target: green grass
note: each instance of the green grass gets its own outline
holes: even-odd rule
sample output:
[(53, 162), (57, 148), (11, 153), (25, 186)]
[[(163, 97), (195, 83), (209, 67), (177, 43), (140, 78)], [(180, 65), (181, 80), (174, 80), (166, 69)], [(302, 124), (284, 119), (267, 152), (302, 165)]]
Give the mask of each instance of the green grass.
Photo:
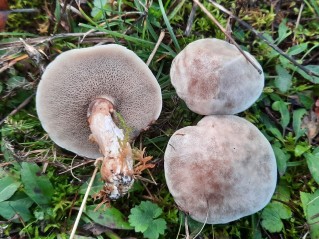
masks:
[[(154, 1), (145, 13), (145, 1), (118, 0), (116, 6), (111, 6), (101, 0), (103, 7), (98, 16), (91, 16), (91, 8), (97, 1), (92, 1), (90, 5), (81, 5), (82, 18), (73, 12), (61, 12), (63, 7), (56, 7), (56, 1), (48, 1), (47, 10), (52, 14), (49, 18), (42, 1), (25, 1), (17, 0), (10, 3), (12, 8), (40, 8), (40, 13), (33, 15), (12, 14), (8, 20), (7, 27), (0, 35), (0, 43), (16, 41), (19, 37), (30, 38), (66, 33), (84, 33), (90, 30), (105, 33), (105, 36), (86, 36), (86, 41), (80, 42), (78, 37), (60, 37), (44, 43), (40, 42), (34, 46), (43, 53), (45, 65), (60, 53), (70, 49), (90, 46), (109, 39), (132, 50), (146, 62), (155, 45), (162, 30), (165, 30), (165, 36), (149, 66), (161, 86), (163, 98), (163, 110), (157, 122), (147, 131), (142, 133), (134, 142), (138, 148), (141, 142), (147, 149), (147, 155), (153, 155), (156, 168), (142, 174), (149, 181), (137, 181), (128, 196), (111, 203), (114, 209), (112, 218), (118, 218), (115, 224), (126, 221), (143, 201), (151, 201), (157, 205), (149, 206), (161, 212), (152, 219), (161, 221), (161, 232), (147, 231), (146, 235), (157, 235), (161, 238), (185, 238), (184, 213), (180, 212), (168, 190), (164, 178), (163, 159), (168, 140), (177, 129), (195, 124), (203, 117), (190, 111), (176, 93), (170, 82), (169, 71), (172, 60), (189, 42), (206, 37), (225, 38), (222, 32), (197, 8), (190, 36), (183, 35), (192, 6), (189, 1)], [(253, 106), (240, 115), (256, 125), (265, 135), (273, 147), (277, 158), (279, 177), (276, 193), (268, 206), (258, 213), (224, 225), (206, 225), (198, 238), (301, 238), (307, 234), (306, 238), (317, 238), (319, 206), (317, 200), (319, 179), (318, 128), (318, 115), (309, 116), (315, 109), (315, 102), (319, 96), (318, 79), (310, 77), (247, 30), (235, 23), (232, 27), (233, 35), (237, 43), (257, 58), (263, 67), (266, 77), (265, 87), (262, 96)], [(1, 127), (0, 179), (17, 186), (10, 189), (14, 193), (0, 202), (0, 227), (0, 237), (17, 236), (33, 238), (68, 238), (83, 196), (83, 191), (94, 167), (84, 159), (56, 146), (42, 128), (36, 113), (34, 99), (7, 120)], [(277, 8), (257, 0), (252, 6), (243, 1), (238, 16), (254, 27), (285, 52), (305, 65), (314, 65), (311, 69), (318, 73), (318, 31), (319, 27), (318, 18), (319, 1), (309, 0), (304, 6), (299, 27), (295, 29), (301, 3), (296, 1), (286, 2)], [(4, 118), (34, 92), (41, 77), (38, 65), (28, 58), (17, 62), (2, 73), (0, 84), (0, 119)], [(143, 238), (143, 225), (139, 225), (140, 230), (105, 229), (101, 228), (101, 235), (92, 236), (98, 238), (123, 238), (128, 237)], [(99, 221), (92, 210), (82, 216), (78, 233), (87, 237), (94, 234), (82, 228)], [(227, 22), (227, 16), (206, 1), (204, 5), (224, 27)], [(0, 49), (2, 60), (5, 55), (15, 57), (26, 53), (24, 49), (13, 47), (9, 49)], [(37, 181), (31, 182), (27, 175), (41, 175), (38, 194), (27, 189)], [(220, 0), (219, 3), (228, 9), (239, 10), (239, 1), (228, 1)], [(188, 218), (190, 232), (194, 237), (203, 226)], [(67, 172), (72, 163), (85, 165)], [(99, 204), (90, 197), (87, 204), (91, 206)], [(47, 24), (47, 31), (39, 31), (40, 24)], [(95, 183), (96, 190), (102, 186), (98, 179)], [(153, 176), (157, 185), (149, 183)], [(4, 186), (4, 182), (0, 187), (0, 196)], [(52, 187), (54, 192), (45, 192)], [(126, 12), (137, 12), (126, 16)], [(31, 165), (27, 167), (23, 162), (27, 162)], [(6, 214), (1, 211), (5, 207)]]

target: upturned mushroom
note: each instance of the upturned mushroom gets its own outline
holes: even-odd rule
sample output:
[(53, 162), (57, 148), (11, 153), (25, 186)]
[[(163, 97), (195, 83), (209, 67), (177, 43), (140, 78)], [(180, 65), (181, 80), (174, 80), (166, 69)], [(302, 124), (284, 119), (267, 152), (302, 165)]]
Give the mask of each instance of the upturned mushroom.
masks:
[[(156, 79), (148, 67), (136, 54), (122, 46), (114, 44), (71, 50), (59, 55), (46, 69), (39, 84), (36, 97), (36, 106), (38, 115), (42, 125), (54, 142), (60, 146), (81, 156), (103, 159), (101, 174), (106, 184), (104, 189), (111, 199), (115, 199), (126, 193), (132, 184), (133, 165), (132, 150), (129, 141), (135, 137), (157, 119), (161, 111), (162, 104), (161, 89)], [(118, 124), (122, 117), (125, 122), (125, 127), (121, 128)], [(133, 129), (129, 136), (125, 131), (126, 127)], [(118, 112), (121, 117), (116, 117)]]
[[(172, 63), (170, 73), (171, 81), (179, 97), (183, 99), (190, 110), (201, 115), (224, 114), (235, 114), (245, 110), (251, 106), (258, 98), (262, 92), (264, 84), (264, 73), (260, 74), (257, 70), (243, 55), (235, 46), (225, 41), (217, 39), (201, 39), (191, 43), (176, 56)], [(261, 70), (261, 66), (252, 55), (245, 51), (245, 55)]]
[(215, 224), (223, 224), (257, 212), (268, 204), (275, 190), (277, 178), (276, 161), (271, 145), (259, 130), (251, 123), (239, 117), (231, 115), (223, 116), (205, 116), (197, 125), (183, 128), (174, 133), (168, 143), (164, 158), (165, 175), (168, 188), (179, 208), (190, 215), (194, 219), (202, 223)]

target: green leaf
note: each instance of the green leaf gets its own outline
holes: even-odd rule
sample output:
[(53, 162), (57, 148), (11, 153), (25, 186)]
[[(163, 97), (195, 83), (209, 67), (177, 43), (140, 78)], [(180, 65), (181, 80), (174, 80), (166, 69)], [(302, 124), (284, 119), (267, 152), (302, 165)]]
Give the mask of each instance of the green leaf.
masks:
[(290, 88), (292, 84), (292, 76), (286, 69), (279, 65), (276, 66), (276, 71), (278, 75), (275, 80), (275, 85), (280, 91), (284, 93), (288, 91)]
[(131, 209), (131, 213), (129, 217), (129, 221), (130, 225), (134, 227), (136, 232), (142, 232), (146, 238), (153, 239), (157, 239), (161, 233), (163, 235), (166, 228), (166, 222), (165, 220), (160, 218), (156, 219), (158, 217), (162, 214), (162, 209), (157, 206), (157, 205), (153, 203), (148, 201), (145, 201)]
[(160, 218), (159, 219), (153, 220), (150, 224), (146, 231), (143, 234), (145, 238), (152, 238), (157, 239), (159, 236), (159, 234), (163, 235), (165, 231), (166, 227), (166, 221), (164, 219)]
[(33, 163), (22, 162), (21, 177), (21, 179), (25, 189), (25, 193), (36, 203), (40, 206), (42, 207), (46, 207), (50, 202), (54, 191), (53, 187), (47, 176), (41, 174), (41, 170), (37, 164)]
[(308, 43), (300, 43), (302, 44), (295, 45), (291, 47), (288, 51), (288, 55), (293, 56), (301, 53), (307, 50), (308, 48)]
[[(12, 219), (17, 213), (23, 220), (25, 222), (29, 221), (32, 217), (32, 215), (29, 210), (29, 208), (33, 203), (33, 202), (28, 196), (23, 193), (17, 193), (8, 201), (0, 202), (0, 216), (8, 220)], [(22, 223), (17, 219), (12, 221), (14, 222), (19, 223)]]
[(272, 146), (273, 149), (275, 154), (277, 163), (278, 171), (281, 177), (282, 176), (285, 174), (287, 167), (287, 163), (290, 157), (290, 155), (286, 152), (285, 152), (280, 148), (276, 146)]
[(286, 24), (287, 24), (287, 19), (284, 19), (280, 24), (278, 30), (278, 38), (276, 40), (276, 44), (278, 45), (292, 33), (290, 29), (288, 28)]
[(281, 115), (280, 123), (283, 129), (285, 129), (288, 125), (290, 121), (290, 116), (288, 108), (286, 104), (282, 101), (277, 101), (272, 104), (272, 109), (276, 111), (279, 111)]
[(103, 18), (103, 12), (108, 12), (109, 15), (111, 10), (112, 10), (111, 5), (109, 0), (94, 0), (93, 3), (93, 8), (91, 12), (91, 16), (96, 20), (104, 19)]
[(19, 187), (21, 183), (15, 180), (12, 176), (8, 175), (7, 176), (1, 179), (0, 180), (0, 202), (2, 202), (10, 198), (16, 191)]
[(92, 206), (87, 206), (85, 213), (87, 216), (91, 218), (94, 222), (107, 227), (109, 228), (116, 229), (128, 230), (133, 229), (129, 224), (128, 222), (124, 220), (124, 217), (122, 213), (117, 209), (113, 207), (108, 208), (104, 210), (104, 208), (103, 207), (99, 208), (101, 209), (95, 210), (96, 206), (94, 205), (90, 205)]
[(295, 156), (298, 157), (299, 157), (309, 150), (311, 147), (312, 146), (309, 146), (297, 145), (294, 150)]
[[(104, 183), (101, 178), (101, 175), (102, 174), (98, 173), (95, 178), (89, 194), (89, 195), (93, 195), (97, 193), (103, 188), (104, 184)], [(79, 190), (79, 193), (84, 195), (86, 192), (90, 179), (88, 179), (88, 181), (82, 184), (82, 185)]]
[[(319, 77), (315, 76), (312, 76), (308, 74), (301, 69), (300, 68), (296, 68), (296, 71), (306, 79), (313, 83), (314, 83), (318, 84), (319, 82)], [(314, 72), (315, 73), (319, 74), (319, 65), (308, 65), (304, 67)]]
[(311, 153), (307, 153), (304, 155), (307, 161), (307, 164), (310, 172), (315, 181), (319, 184), (319, 152), (315, 153), (315, 152)]
[(300, 196), (304, 213), (306, 217), (308, 225), (310, 228), (310, 234), (311, 238), (319, 238), (319, 190), (317, 190), (312, 194), (308, 193), (300, 192)]
[(262, 212), (261, 216), (262, 220), (261, 225), (267, 230), (272, 233), (278, 232), (282, 231), (283, 227), (283, 224), (282, 219), (289, 219), (292, 215), (292, 213), (290, 209), (285, 205), (281, 203), (277, 202), (273, 202), (269, 204), (268, 204), (264, 210)]
[(306, 129), (301, 129), (302, 121), (303, 116), (308, 112), (304, 109), (300, 109), (293, 111), (293, 127), (295, 134), (295, 143), (306, 131)]

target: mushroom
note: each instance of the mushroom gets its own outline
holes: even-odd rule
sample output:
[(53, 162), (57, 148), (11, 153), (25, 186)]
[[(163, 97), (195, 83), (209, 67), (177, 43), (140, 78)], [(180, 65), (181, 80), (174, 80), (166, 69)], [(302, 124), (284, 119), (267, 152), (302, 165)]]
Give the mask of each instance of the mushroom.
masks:
[[(224, 114), (235, 114), (245, 110), (251, 106), (258, 98), (262, 92), (264, 84), (264, 73), (260, 74), (235, 46), (225, 41), (217, 39), (201, 39), (191, 43), (174, 58), (170, 72), (171, 81), (176, 90), (178, 96), (184, 100), (190, 110), (201, 115)], [(261, 67), (254, 57), (244, 50), (245, 55), (261, 69)]]
[(211, 224), (223, 224), (257, 212), (268, 204), (274, 192), (276, 186), (277, 176), (275, 155), (270, 144), (261, 132), (251, 123), (239, 117), (230, 115), (205, 116), (196, 126), (190, 126), (177, 130), (170, 139), (164, 155), (164, 166), (166, 179), (169, 190), (178, 206), (183, 211), (199, 222)]
[[(114, 44), (90, 47), (86, 48), (70, 50), (59, 55), (46, 69), (39, 84), (36, 97), (36, 106), (38, 115), (42, 125), (54, 142), (60, 146), (79, 155), (91, 158), (104, 158), (101, 170), (102, 178), (112, 186), (108, 190), (112, 198), (117, 198), (128, 190), (125, 186), (129, 186), (133, 183), (132, 174), (132, 151), (129, 142), (158, 118), (162, 106), (161, 89), (156, 79), (148, 67), (136, 54), (122, 46)], [(125, 130), (131, 128), (130, 134)]]

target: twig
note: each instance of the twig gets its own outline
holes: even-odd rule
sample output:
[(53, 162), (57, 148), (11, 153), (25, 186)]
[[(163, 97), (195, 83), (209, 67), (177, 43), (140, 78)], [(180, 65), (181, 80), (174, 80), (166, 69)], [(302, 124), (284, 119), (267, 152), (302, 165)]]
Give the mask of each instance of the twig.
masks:
[[(88, 35), (93, 36), (100, 36), (107, 35), (106, 33), (102, 32), (98, 32), (94, 33), (88, 33), (90, 34), (84, 33), (66, 33), (58, 34), (47, 37), (42, 37), (27, 39), (25, 39), (25, 42), (29, 44), (41, 44), (57, 39), (73, 37), (80, 37)], [(0, 43), (0, 48), (1, 50), (8, 49), (16, 47), (21, 47), (24, 45), (23, 44), (20, 40), (18, 41), (6, 42)], [(113, 38), (108, 38), (113, 42), (114, 42)]]
[(193, 0), (210, 19), (216, 24), (219, 28), (228, 38), (237, 48), (241, 53), (252, 65), (258, 72), (260, 74), (262, 74), (262, 70), (248, 57), (247, 56), (240, 47), (235, 41), (228, 33), (224, 27), (219, 23), (205, 7), (205, 6), (201, 4), (198, 0)]
[(5, 11), (0, 11), (3, 13), (30, 13), (39, 12), (39, 10), (37, 9), (13, 9)]
[(146, 64), (148, 67), (151, 62), (162, 41), (165, 35), (165, 31), (162, 30), (159, 37), (157, 42), (153, 50), (148, 59), (146, 63)]
[(185, 36), (189, 36), (191, 31), (192, 26), (194, 19), (196, 11), (198, 7), (199, 6), (195, 3), (194, 3), (190, 14), (188, 19), (186, 28), (184, 32), (184, 33)]
[(6, 116), (0, 121), (0, 125), (1, 125), (5, 122), (7, 118), (15, 114), (20, 110), (26, 106), (32, 99), (35, 94), (34, 92), (33, 94), (26, 99), (17, 107)]
[(299, 26), (301, 18), (301, 15), (305, 4), (306, 3), (302, 2), (300, 7), (299, 12), (296, 23), (295, 27), (294, 32), (293, 42), (295, 42), (296, 36), (296, 32)]
[(300, 64), (294, 59), (288, 55), (275, 45), (269, 41), (268, 41), (266, 37), (265, 37), (259, 32), (247, 23), (241, 20), (241, 19), (234, 15), (228, 10), (219, 4), (212, 0), (209, 0), (209, 2), (222, 11), (234, 18), (240, 24), (244, 27), (249, 30), (254, 34), (265, 42), (272, 48), (299, 68), (311, 76), (318, 76), (319, 78), (319, 74), (316, 73), (308, 69), (304, 66)]
[(85, 165), (88, 164), (95, 162), (95, 160), (89, 160), (91, 161), (87, 161), (78, 165), (71, 167), (68, 169), (64, 171), (59, 173), (59, 175), (66, 173), (70, 171), (72, 171), (72, 170)]
[(96, 166), (93, 173), (87, 189), (80, 207), (80, 209), (77, 215), (77, 217), (71, 232), (69, 239), (73, 239), (75, 235), (79, 222), (85, 206), (86, 204), (87, 199), (89, 195), (90, 189), (91, 189), (96, 175), (99, 168), (97, 165)]

